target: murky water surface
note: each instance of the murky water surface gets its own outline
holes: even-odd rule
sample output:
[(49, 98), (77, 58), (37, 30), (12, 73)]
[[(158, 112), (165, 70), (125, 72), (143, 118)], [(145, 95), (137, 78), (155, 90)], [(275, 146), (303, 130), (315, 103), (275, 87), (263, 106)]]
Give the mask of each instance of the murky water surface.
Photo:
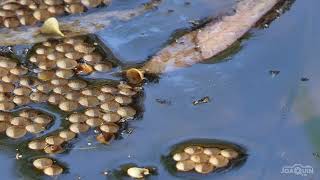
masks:
[[(111, 170), (117, 170), (122, 165), (130, 163), (157, 167), (158, 175), (147, 179), (188, 179), (188, 177), (176, 177), (169, 173), (162, 163), (161, 156), (167, 155), (172, 145), (188, 139), (203, 138), (219, 139), (239, 144), (247, 150), (248, 158), (243, 165), (229, 171), (216, 173), (205, 176), (193, 176), (191, 179), (320, 179), (320, 150), (319, 131), (320, 119), (319, 72), (318, 68), (320, 64), (318, 59), (320, 23), (317, 19), (320, 2), (315, 0), (296, 1), (290, 11), (275, 21), (268, 29), (253, 31), (250, 38), (242, 43), (241, 51), (219, 63), (206, 63), (194, 65), (193, 67), (162, 75), (157, 82), (150, 82), (144, 85), (144, 95), (141, 105), (144, 110), (141, 118), (130, 123), (133, 133), (125, 136), (123, 140), (115, 141), (110, 145), (89, 146), (88, 143), (93, 141), (92, 137), (87, 135), (80, 136), (70, 151), (56, 156), (58, 160), (68, 167), (68, 171), (57, 179), (120, 179)], [(159, 50), (176, 30), (190, 27), (189, 20), (201, 19), (210, 15), (216, 15), (231, 7), (235, 1), (229, 0), (200, 0), (185, 6), (185, 1), (175, 0), (167, 0), (158, 10), (126, 23), (119, 23), (110, 29), (97, 34), (122, 62), (131, 64), (140, 63)], [(2, 179), (51, 179), (35, 173), (33, 169), (25, 168), (30, 166), (15, 159), (17, 142), (2, 137), (0, 143), (0, 170)], [(292, 174), (281, 174), (282, 167), (295, 164), (309, 165), (313, 167), (313, 173), (305, 177)], [(104, 10), (127, 8), (145, 1), (115, 0), (113, 5)], [(211, 102), (195, 106), (191, 102), (209, 95)], [(270, 75), (270, 70), (281, 71), (277, 76)], [(60, 124), (57, 119), (52, 129), (58, 128)], [(109, 175), (104, 175), (103, 171), (108, 171)]]

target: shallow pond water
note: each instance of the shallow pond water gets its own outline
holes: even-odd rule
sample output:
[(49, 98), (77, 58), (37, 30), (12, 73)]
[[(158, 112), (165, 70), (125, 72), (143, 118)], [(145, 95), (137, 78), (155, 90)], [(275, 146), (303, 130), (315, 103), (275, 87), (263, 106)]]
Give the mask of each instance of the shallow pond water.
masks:
[[(132, 163), (142, 166), (157, 167), (157, 175), (147, 179), (287, 179), (320, 179), (320, 161), (319, 124), (320, 108), (319, 83), (316, 77), (320, 76), (318, 69), (319, 64), (318, 57), (320, 24), (317, 19), (320, 2), (316, 0), (295, 1), (289, 11), (273, 22), (269, 28), (261, 30), (253, 30), (249, 39), (242, 42), (242, 47), (240, 51), (218, 63), (209, 62), (195, 65), (189, 68), (161, 75), (158, 81), (145, 83), (144, 88), (144, 96), (141, 103), (143, 114), (138, 120), (129, 123), (134, 133), (125, 135), (123, 140), (115, 141), (110, 145), (87, 145), (95, 139), (85, 134), (79, 138), (70, 150), (54, 157), (68, 168), (68, 172), (56, 179), (120, 179), (111, 172), (123, 165)], [(203, 0), (191, 3), (190, 7), (184, 7), (184, 1), (167, 0), (158, 10), (126, 23), (120, 23), (108, 30), (98, 33), (101, 39), (125, 65), (143, 62), (164, 45), (175, 30), (190, 27), (189, 19), (199, 19), (222, 12), (232, 5), (235, 1), (217, 1)], [(229, 171), (214, 173), (207, 176), (177, 177), (169, 173), (161, 160), (161, 156), (167, 155), (172, 145), (194, 138), (209, 138), (229, 141), (243, 146), (247, 151), (248, 157), (244, 164)], [(51, 179), (35, 172), (19, 160), (15, 159), (17, 141), (2, 139), (0, 141), (0, 170), (2, 179)], [(283, 166), (290, 166), (295, 164), (309, 165), (313, 167), (313, 173), (305, 177), (292, 174), (281, 174)], [(143, 2), (118, 0), (109, 9), (126, 7)], [(207, 96), (212, 100), (208, 103), (194, 106), (192, 102)], [(278, 75), (270, 76), (270, 70), (281, 71)], [(52, 129), (58, 128), (60, 124), (56, 122)], [(169, 15), (167, 13), (168, 9), (176, 10)], [(104, 170), (110, 173), (107, 176), (103, 174)]]

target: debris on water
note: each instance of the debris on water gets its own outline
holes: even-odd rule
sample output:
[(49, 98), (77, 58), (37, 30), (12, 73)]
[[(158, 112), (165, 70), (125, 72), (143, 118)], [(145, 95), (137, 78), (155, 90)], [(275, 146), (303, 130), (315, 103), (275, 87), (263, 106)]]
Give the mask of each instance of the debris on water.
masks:
[(194, 101), (193, 100), (193, 105), (200, 105), (201, 104), (208, 103), (212, 100), (209, 99), (211, 98), (207, 96), (205, 97), (204, 97), (198, 100)]
[(300, 80), (303, 82), (309, 81), (310, 79), (306, 77), (302, 77)]
[(16, 160), (18, 160), (22, 158), (22, 155), (19, 153), (17, 153), (16, 156)]
[(126, 77), (130, 83), (134, 84), (138, 84), (142, 82), (144, 79), (144, 72), (141, 70), (134, 68), (132, 68), (126, 71)]
[(133, 178), (140, 179), (145, 177), (149, 175), (150, 175), (150, 173), (149, 169), (145, 168), (136, 167), (132, 167), (128, 169), (127, 172), (128, 175)]
[(171, 105), (171, 101), (169, 100), (158, 98), (157, 97), (156, 102), (158, 102), (160, 104), (167, 105)]
[(64, 35), (61, 31), (59, 25), (59, 23), (57, 19), (53, 17), (52, 17), (48, 19), (47, 19), (42, 26), (40, 30), (41, 33), (44, 34), (58, 35), (64, 37)]
[(49, 176), (57, 176), (63, 173), (63, 168), (55, 163), (52, 159), (48, 158), (38, 158), (33, 161), (33, 166), (38, 169), (43, 171), (43, 173)]
[(279, 75), (280, 71), (278, 70), (270, 70), (269, 73), (273, 79), (275, 77), (278, 75)]

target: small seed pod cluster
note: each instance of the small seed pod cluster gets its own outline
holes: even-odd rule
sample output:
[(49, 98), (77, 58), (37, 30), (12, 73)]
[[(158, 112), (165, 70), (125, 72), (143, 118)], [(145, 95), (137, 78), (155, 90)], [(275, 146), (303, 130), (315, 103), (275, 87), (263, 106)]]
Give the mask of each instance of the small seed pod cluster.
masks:
[(111, 2), (111, 0), (5, 0), (0, 3), (0, 25), (1, 25), (7, 28), (15, 28), (24, 25), (34, 25), (38, 22), (44, 21), (49, 18), (59, 16), (70, 14), (75, 14), (85, 12), (87, 9), (94, 8), (101, 5), (109, 5)]
[(55, 161), (49, 158), (38, 158), (33, 161), (33, 166), (37, 169), (43, 171), (43, 173), (49, 176), (56, 176), (61, 174), (62, 172), (63, 174), (63, 168), (57, 164), (56, 165)]
[(27, 133), (36, 134), (40, 133), (47, 129), (49, 122), (50, 124), (53, 120), (50, 116), (40, 111), (36, 110), (30, 110), (24, 110), (18, 113), (17, 117), (13, 113), (5, 112), (0, 112), (0, 133), (5, 133), (9, 138), (18, 139), (24, 137)]
[(209, 148), (198, 146), (190, 146), (185, 148), (182, 152), (175, 153), (172, 157), (175, 162), (176, 160), (176, 169), (179, 171), (186, 172), (193, 171), (193, 170), (198, 173), (205, 174), (207, 174), (213, 172), (218, 169), (227, 167), (233, 159), (236, 159), (239, 155), (239, 154), (236, 150), (228, 148), (229, 149), (223, 149), (211, 147)]
[(65, 79), (71, 79), (77, 74), (83, 75), (87, 75), (93, 72), (107, 72), (112, 71), (113, 65), (110, 61), (106, 60), (102, 53), (97, 50), (96, 45), (87, 41), (82, 37), (78, 37), (74, 38), (66, 38), (60, 41), (51, 40), (35, 45), (34, 54), (30, 56), (29, 61), (36, 65), (39, 70), (39, 79), (46, 81), (47, 80), (56, 78)]

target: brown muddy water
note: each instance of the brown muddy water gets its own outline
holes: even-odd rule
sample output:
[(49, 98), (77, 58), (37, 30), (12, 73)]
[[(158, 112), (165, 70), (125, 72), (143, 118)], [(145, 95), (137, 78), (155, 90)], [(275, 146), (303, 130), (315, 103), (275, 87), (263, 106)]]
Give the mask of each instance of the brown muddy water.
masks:
[[(289, 11), (276, 20), (267, 29), (252, 30), (247, 38), (235, 52), (224, 58), (215, 59), (181, 70), (160, 75), (160, 77), (146, 82), (138, 106), (141, 112), (137, 118), (129, 123), (129, 128), (133, 133), (123, 133), (123, 138), (115, 141), (110, 145), (98, 145), (91, 133), (80, 135), (64, 153), (53, 156), (66, 169), (63, 174), (53, 179), (130, 179), (121, 175), (120, 168), (129, 164), (154, 167), (158, 173), (146, 179), (211, 179), (311, 179), (315, 180), (320, 178), (320, 145), (319, 141), (320, 111), (319, 81), (317, 80), (319, 63), (318, 58), (320, 24), (317, 19), (320, 2), (316, 0), (295, 1)], [(141, 64), (165, 45), (169, 38), (179, 30), (190, 27), (190, 20), (195, 20), (222, 13), (234, 4), (234, 0), (199, 0), (186, 6), (185, 1), (167, 0), (156, 10), (126, 23), (118, 22), (112, 27), (97, 34), (98, 38), (111, 50), (116, 59), (120, 60), (120, 67), (132, 66)], [(213, 139), (233, 143), (240, 146), (247, 155), (246, 160), (233, 168), (206, 175), (180, 175), (172, 172), (165, 159), (173, 146), (182, 142), (196, 139)], [(25, 148), (25, 142), (14, 140), (1, 136), (0, 143), (0, 165), (1, 179), (52, 179), (36, 171), (31, 164), (33, 157), (38, 156)], [(61, 112), (44, 105), (31, 105), (50, 113), (57, 118), (46, 134), (64, 126)], [(292, 173), (281, 173), (284, 166), (292, 166), (296, 164), (313, 167), (313, 172), (304, 176)], [(110, 7), (99, 9), (97, 11), (129, 8), (146, 1), (115, 0)], [(86, 79), (109, 79), (118, 80), (118, 77), (97, 73)], [(193, 102), (207, 96), (210, 97), (210, 102), (194, 106)], [(16, 46), (13, 50), (19, 55), (25, 46)], [(16, 153), (22, 154), (22, 159), (16, 160)]]

